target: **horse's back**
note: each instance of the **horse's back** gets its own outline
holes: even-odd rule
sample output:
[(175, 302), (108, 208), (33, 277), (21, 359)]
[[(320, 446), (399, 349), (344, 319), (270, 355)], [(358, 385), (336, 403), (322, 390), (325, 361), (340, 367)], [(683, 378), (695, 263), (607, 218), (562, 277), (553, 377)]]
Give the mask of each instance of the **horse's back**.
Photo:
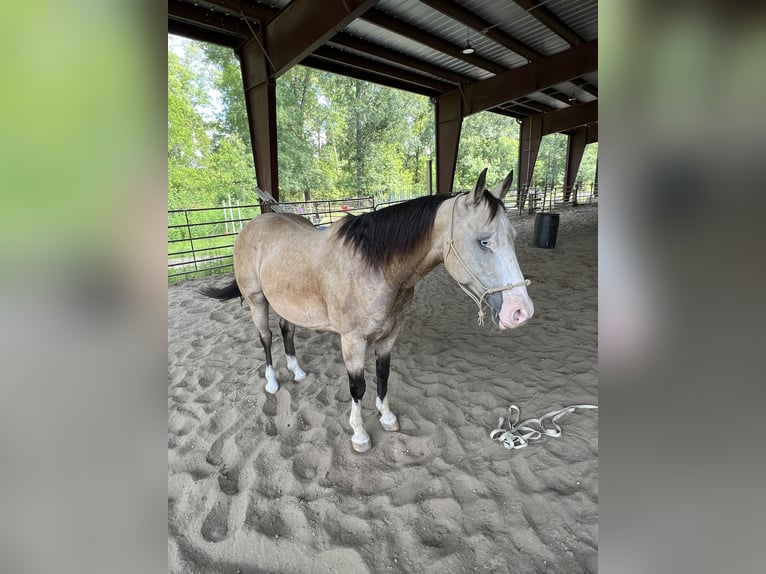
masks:
[(235, 274), (251, 274), (256, 271), (260, 276), (264, 265), (291, 265), (303, 259), (302, 254), (316, 246), (321, 233), (306, 219), (295, 214), (277, 213), (268, 213), (258, 216), (246, 224), (235, 241), (234, 250), (234, 262)]
[(282, 231), (288, 233), (292, 231), (307, 232), (314, 232), (318, 231), (308, 219), (299, 215), (290, 213), (266, 213), (252, 219), (242, 231), (249, 230), (247, 233), (269, 233)]

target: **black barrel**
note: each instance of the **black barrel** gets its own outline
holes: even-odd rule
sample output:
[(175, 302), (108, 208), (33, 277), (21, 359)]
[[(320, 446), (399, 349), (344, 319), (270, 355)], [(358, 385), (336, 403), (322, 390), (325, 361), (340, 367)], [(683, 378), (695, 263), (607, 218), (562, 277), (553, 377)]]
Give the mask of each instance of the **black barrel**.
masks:
[(534, 235), (533, 246), (543, 248), (554, 248), (556, 243), (559, 220), (559, 213), (539, 212), (536, 216), (534, 230)]

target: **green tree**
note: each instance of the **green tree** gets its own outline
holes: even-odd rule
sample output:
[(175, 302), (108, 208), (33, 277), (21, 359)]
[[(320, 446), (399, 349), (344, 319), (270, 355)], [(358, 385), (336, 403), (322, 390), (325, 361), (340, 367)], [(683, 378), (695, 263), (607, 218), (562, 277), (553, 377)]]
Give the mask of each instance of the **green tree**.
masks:
[(535, 167), (532, 180), (532, 187), (536, 187), (540, 188), (553, 186), (559, 189), (563, 187), (565, 175), (568, 138), (565, 134), (556, 133), (544, 136), (541, 142)]
[(596, 169), (598, 157), (598, 142), (587, 145), (585, 149), (578, 173), (577, 180), (582, 182), (582, 189), (590, 191), (592, 186), (595, 182), (596, 176)]
[(280, 191), (283, 199), (308, 201), (314, 198), (325, 197), (330, 190), (334, 189), (337, 170), (337, 161), (332, 149), (327, 149), (333, 117), (332, 111), (321, 103), (323, 98), (321, 87), (324, 74), (306, 67), (296, 66), (279, 78), (277, 84), (278, 152), (280, 175)]
[(202, 163), (210, 143), (204, 120), (198, 111), (198, 107), (207, 103), (207, 95), (200, 87), (192, 70), (174, 53), (169, 50), (168, 57), (168, 179), (169, 183), (168, 200), (170, 208), (186, 207), (203, 204), (206, 199), (205, 189), (198, 177), (203, 168)]
[(201, 44), (203, 53), (206, 59), (206, 66), (213, 86), (220, 95), (221, 103), (219, 113), (215, 116), (219, 124), (218, 128), (222, 133), (235, 134), (250, 149), (250, 139), (243, 83), (241, 73), (240, 63), (233, 49), (213, 44), (206, 43)]
[[(484, 168), (488, 168), (487, 185), (492, 187), (506, 176), (510, 170), (517, 170), (519, 147), (519, 124), (515, 119), (490, 112), (482, 112), (463, 119), (455, 176), (454, 189), (458, 191), (465, 191), (473, 188), (479, 175)], [(519, 177), (516, 172), (514, 178)]]

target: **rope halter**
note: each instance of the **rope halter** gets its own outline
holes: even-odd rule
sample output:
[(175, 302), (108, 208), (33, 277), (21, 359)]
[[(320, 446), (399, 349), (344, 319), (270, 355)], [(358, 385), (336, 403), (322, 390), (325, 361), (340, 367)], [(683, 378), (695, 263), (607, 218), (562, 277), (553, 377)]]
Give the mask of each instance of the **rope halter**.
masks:
[(463, 267), (473, 279), (482, 287), (483, 291), (479, 298), (474, 294), (462, 283), (458, 282), (459, 287), (477, 304), (478, 310), (478, 325), (483, 327), (485, 314), (484, 307), (484, 300), (486, 296), (493, 293), (511, 289), (517, 287), (530, 285), (531, 281), (527, 279), (498, 287), (488, 287), (471, 271), (462, 258), (454, 245), (453, 237), (454, 227), (454, 213), (457, 200), (460, 196), (456, 196), (452, 206), (450, 217), (450, 236), (446, 246), (445, 254), (443, 259), (445, 263), (451, 251)]

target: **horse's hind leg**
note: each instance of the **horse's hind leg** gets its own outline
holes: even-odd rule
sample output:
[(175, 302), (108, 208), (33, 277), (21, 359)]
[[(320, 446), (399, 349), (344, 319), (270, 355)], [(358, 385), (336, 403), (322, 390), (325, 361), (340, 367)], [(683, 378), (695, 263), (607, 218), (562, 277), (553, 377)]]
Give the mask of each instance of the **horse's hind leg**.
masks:
[(349, 384), (352, 401), (349, 423), (353, 431), (352, 442), (352, 448), (357, 452), (367, 452), (371, 446), (369, 435), (365, 432), (362, 414), (362, 401), (366, 388), (364, 377), (364, 367), (366, 348), (366, 344), (363, 338), (345, 334), (341, 339), (342, 352), (349, 378)]
[(251, 293), (246, 298), (250, 306), (251, 316), (258, 330), (259, 338), (264, 350), (266, 361), (266, 365), (265, 376), (267, 383), (265, 387), (266, 392), (273, 394), (280, 388), (276, 378), (276, 373), (273, 366), (271, 350), (272, 340), (272, 334), (269, 324), (269, 306), (268, 302), (262, 293)]
[(295, 325), (283, 318), (280, 318), (279, 326), (283, 339), (287, 362), (288, 369), (293, 373), (295, 382), (300, 382), (306, 378), (306, 374), (299, 366), (295, 351), (294, 340)]

